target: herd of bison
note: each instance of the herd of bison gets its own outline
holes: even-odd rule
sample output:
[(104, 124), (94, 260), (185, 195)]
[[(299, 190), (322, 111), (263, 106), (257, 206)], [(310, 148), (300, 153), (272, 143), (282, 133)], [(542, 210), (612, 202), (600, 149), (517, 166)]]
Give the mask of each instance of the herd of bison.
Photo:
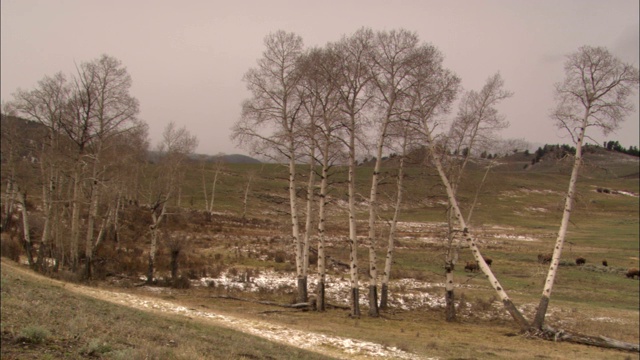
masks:
[[(466, 263), (465, 268), (464, 267), (465, 272), (476, 272), (480, 270), (478, 263), (474, 261), (470, 261)], [(538, 254), (537, 258), (539, 263), (543, 264), (547, 264), (551, 262), (552, 258), (552, 253), (546, 254)], [(626, 273), (626, 277), (632, 279), (636, 278), (640, 279), (640, 270), (637, 268), (629, 268)], [(579, 266), (586, 264), (586, 259), (583, 257), (577, 257), (575, 260), (576, 265)], [(483, 258), (488, 266), (492, 266), (493, 260), (489, 258)], [(608, 267), (608, 263), (606, 259), (602, 261), (602, 266)]]

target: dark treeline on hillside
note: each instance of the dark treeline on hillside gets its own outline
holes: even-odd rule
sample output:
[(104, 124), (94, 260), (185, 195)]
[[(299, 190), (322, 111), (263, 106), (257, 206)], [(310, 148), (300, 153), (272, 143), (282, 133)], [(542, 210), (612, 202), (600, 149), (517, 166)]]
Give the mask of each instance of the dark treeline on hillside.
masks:
[[(568, 155), (575, 155), (576, 151), (575, 147), (565, 144), (560, 145), (558, 144), (553, 145), (549, 144), (545, 144), (543, 147), (539, 147), (535, 152), (534, 157), (531, 161), (532, 166), (546, 157), (554, 159), (561, 159)], [(631, 146), (627, 149), (621, 146), (618, 141), (609, 141), (604, 143), (604, 148), (608, 150), (630, 155), (635, 156), (640, 156), (640, 154), (637, 147)], [(599, 146), (597, 145), (592, 145), (588, 144), (583, 147), (583, 153), (594, 153)]]
[(604, 146), (607, 150), (614, 151), (634, 156), (638, 157), (640, 154), (639, 148), (635, 146), (631, 146), (630, 145), (628, 149), (626, 149), (617, 141), (609, 140), (611, 141), (605, 142), (604, 141)]

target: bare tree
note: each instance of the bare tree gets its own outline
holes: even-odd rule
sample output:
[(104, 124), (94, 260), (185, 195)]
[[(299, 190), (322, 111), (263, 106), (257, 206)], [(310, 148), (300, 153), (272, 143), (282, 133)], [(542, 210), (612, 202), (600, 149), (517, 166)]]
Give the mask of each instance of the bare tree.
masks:
[(616, 129), (634, 107), (628, 98), (638, 89), (639, 73), (636, 67), (624, 63), (612, 55), (606, 48), (584, 46), (568, 56), (564, 67), (566, 76), (563, 82), (555, 85), (557, 106), (552, 115), (559, 128), (565, 129), (571, 136), (576, 146), (576, 151), (562, 218), (543, 292), (533, 323), (533, 328), (538, 330), (542, 329), (560, 259), (573, 206), (577, 180), (582, 159), (582, 147), (585, 140), (587, 127), (598, 127), (606, 134)]
[(409, 76), (414, 66), (420, 66), (427, 62), (427, 59), (418, 59), (416, 49), (419, 41), (417, 35), (404, 30), (393, 31), (376, 33), (370, 55), (370, 65), (372, 69), (372, 79), (371, 83), (374, 90), (373, 104), (379, 117), (374, 115), (373, 119), (377, 132), (375, 162), (372, 176), (369, 200), (368, 244), (369, 248), (369, 315), (373, 317), (379, 316), (378, 305), (377, 278), (378, 277), (376, 248), (377, 244), (376, 231), (376, 225), (378, 202), (378, 189), (383, 151), (388, 140), (390, 126), (394, 121), (398, 121), (404, 109), (398, 105), (403, 103), (401, 99), (412, 84)]
[[(341, 122), (338, 109), (337, 86), (333, 80), (335, 67), (337, 66), (335, 54), (327, 49), (311, 49), (303, 58), (300, 63), (301, 71), (303, 71), (302, 85), (308, 98), (305, 102), (305, 108), (309, 116), (307, 135), (310, 139), (310, 145), (317, 149), (319, 153), (319, 159), (315, 160), (315, 152), (310, 154), (311, 166), (307, 193), (311, 196), (312, 178), (316, 176), (314, 166), (318, 161), (321, 165), (318, 207), (318, 257), (317, 264), (318, 278), (316, 307), (318, 311), (325, 311), (326, 254), (325, 253), (325, 240), (326, 218), (325, 211), (329, 186), (329, 173), (331, 165), (341, 152), (341, 146), (337, 136)], [(308, 197), (307, 222), (307, 234), (309, 233), (310, 217), (310, 203)]]
[(351, 308), (351, 316), (360, 317), (359, 294), (359, 287), (357, 249), (358, 245), (356, 227), (355, 187), (356, 149), (356, 141), (365, 121), (364, 110), (371, 98), (365, 90), (372, 76), (370, 69), (368, 56), (371, 49), (373, 38), (373, 32), (368, 29), (360, 29), (354, 34), (330, 46), (330, 50), (337, 56), (337, 66), (332, 80), (338, 90), (339, 108), (344, 116), (343, 130), (345, 131), (347, 139), (343, 140), (348, 152), (348, 201), (349, 225)]
[(157, 171), (155, 186), (150, 189), (150, 202), (148, 206), (151, 211), (152, 223), (150, 226), (151, 237), (151, 241), (148, 259), (148, 265), (147, 283), (153, 282), (155, 274), (155, 258), (158, 247), (159, 231), (159, 227), (162, 221), (167, 215), (167, 208), (169, 200), (177, 194), (177, 189), (181, 186), (180, 182), (182, 170), (182, 166), (188, 157), (196, 149), (198, 142), (197, 137), (190, 134), (188, 130), (184, 127), (178, 128), (174, 122), (171, 122), (164, 128), (162, 141), (158, 144), (158, 151), (161, 155)]
[(393, 216), (389, 224), (389, 230), (385, 263), (381, 284), (380, 309), (385, 309), (388, 307), (389, 287), (395, 245), (397, 225), (403, 199), (404, 187), (403, 183), (405, 174), (404, 174), (406, 159), (414, 137), (420, 133), (416, 132), (409, 121), (404, 120), (396, 124), (396, 136), (399, 137), (400, 147), (399, 161), (396, 178), (396, 186), (394, 210)]
[(252, 97), (243, 103), (242, 117), (233, 127), (232, 138), (241, 144), (250, 146), (253, 153), (287, 158), (289, 170), (289, 194), (293, 241), (296, 252), (296, 264), (298, 295), (298, 302), (307, 302), (307, 280), (304, 274), (303, 243), (300, 234), (296, 190), (296, 160), (300, 147), (297, 140), (302, 106), (302, 98), (299, 85), (301, 74), (298, 68), (298, 62), (303, 50), (303, 39), (296, 34), (278, 31), (265, 37), (264, 43), (266, 48), (258, 62), (258, 66), (248, 71), (243, 78)]
[(456, 93), (459, 81), (457, 77), (440, 68), (430, 73), (423, 72), (416, 77), (416, 86), (414, 90), (415, 103), (413, 109), (413, 116), (422, 122), (429, 149), (430, 157), (437, 170), (442, 183), (445, 187), (450, 207), (454, 215), (457, 226), (457, 230), (466, 242), (481, 270), (487, 277), (506, 309), (523, 331), (529, 329), (529, 324), (512, 302), (508, 295), (483, 258), (478, 247), (462, 214), (456, 196), (442, 163), (442, 154), (445, 149), (437, 145), (434, 132), (436, 124), (435, 118), (438, 113), (448, 110), (448, 106)]
[[(513, 95), (512, 93), (503, 89), (504, 82), (499, 73), (488, 78), (481, 91), (477, 92), (472, 90), (465, 93), (459, 105), (458, 113), (451, 126), (445, 147), (453, 147), (452, 152), (457, 155), (449, 157), (449, 169), (446, 171), (451, 182), (452, 190), (455, 196), (466, 166), (476, 148), (493, 139), (495, 131), (505, 128), (508, 124), (503, 116), (499, 114), (495, 106), (503, 100)], [(446, 320), (453, 321), (455, 317), (453, 270), (458, 259), (459, 237), (455, 236), (456, 232), (451, 225), (455, 220), (453, 212), (449, 211), (449, 229), (447, 249), (445, 256), (445, 286)], [(473, 207), (473, 205), (465, 221), (469, 223)]]
[[(60, 72), (51, 77), (45, 76), (33, 90), (28, 91), (20, 90), (14, 94), (14, 99), (10, 104), (11, 109), (23, 117), (30, 120), (35, 121), (45, 126), (47, 132), (37, 152), (41, 173), (42, 195), (42, 205), (44, 216), (44, 224), (39, 252), (37, 268), (44, 271), (44, 257), (50, 248), (50, 240), (56, 236), (55, 230), (59, 222), (53, 219), (59, 219), (59, 204), (61, 200), (61, 191), (63, 187), (62, 177), (65, 148), (60, 129), (61, 124), (66, 114), (69, 99), (70, 87), (65, 76)], [(13, 174), (9, 177), (7, 190), (11, 189), (15, 170), (11, 162), (13, 152), (9, 151), (9, 168)], [(10, 144), (16, 139), (3, 139), (3, 143)], [(57, 237), (60, 242), (62, 237)], [(62, 248), (61, 243), (57, 246)]]
[[(84, 160), (91, 165), (89, 181), (89, 189), (90, 195), (88, 212), (87, 229), (85, 241), (85, 277), (90, 278), (92, 261), (95, 247), (100, 240), (96, 235), (94, 227), (97, 220), (102, 189), (108, 175), (111, 166), (102, 155), (115, 143), (112, 139), (130, 130), (138, 125), (137, 116), (140, 107), (137, 99), (130, 95), (131, 77), (120, 61), (104, 54), (102, 57), (91, 62), (81, 64), (76, 82), (78, 89), (76, 100), (80, 102), (77, 106), (86, 116), (84, 126), (92, 127), (88, 145), (88, 155)], [(97, 234), (101, 234), (104, 230), (105, 222)], [(105, 220), (111, 217), (107, 214), (103, 214)], [(86, 108), (81, 104), (92, 104)]]

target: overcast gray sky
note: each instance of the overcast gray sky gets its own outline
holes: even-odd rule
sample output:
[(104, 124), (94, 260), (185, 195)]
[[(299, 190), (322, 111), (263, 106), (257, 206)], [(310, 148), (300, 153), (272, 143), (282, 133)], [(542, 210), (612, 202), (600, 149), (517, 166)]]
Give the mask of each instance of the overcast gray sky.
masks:
[[(639, 0), (459, 0), (449, 1), (335, 0), (315, 1), (293, 0), (183, 1), (143, 0), (1, 0), (1, 99), (7, 102), (18, 88), (31, 89), (45, 76), (61, 71), (72, 75), (76, 63), (94, 60), (104, 53), (120, 59), (133, 78), (132, 95), (139, 99), (141, 106), (140, 117), (149, 124), (152, 144), (156, 144), (164, 127), (171, 120), (199, 137), (198, 153), (247, 153), (229, 141), (230, 128), (240, 115), (242, 101), (249, 96), (241, 77), (262, 55), (264, 35), (280, 29), (301, 35), (307, 47), (320, 46), (352, 33), (362, 26), (378, 30), (405, 29), (417, 32), (421, 40), (436, 45), (445, 56), (445, 66), (460, 75), (464, 89), (479, 89), (490, 75), (500, 71), (507, 88), (516, 94), (499, 106), (512, 125), (501, 134), (505, 138), (524, 138), (533, 143), (569, 143), (563, 132), (556, 130), (548, 115), (553, 105), (553, 84), (562, 80), (564, 56), (584, 45), (605, 46), (615, 55), (637, 67), (639, 62)], [(617, 132), (606, 137), (591, 132), (596, 141), (617, 140), (624, 146), (639, 145), (638, 95), (634, 94), (636, 111)]]

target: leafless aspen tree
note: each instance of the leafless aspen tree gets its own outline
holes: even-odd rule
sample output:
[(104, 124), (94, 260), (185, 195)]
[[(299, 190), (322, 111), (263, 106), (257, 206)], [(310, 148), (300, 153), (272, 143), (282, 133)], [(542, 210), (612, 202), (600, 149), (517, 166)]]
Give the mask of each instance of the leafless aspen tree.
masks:
[(636, 67), (624, 63), (612, 55), (606, 48), (584, 46), (568, 56), (564, 67), (566, 76), (563, 82), (557, 84), (555, 89), (557, 105), (552, 115), (559, 128), (565, 129), (571, 136), (576, 148), (574, 163), (565, 200), (563, 215), (541, 299), (534, 319), (533, 328), (537, 330), (542, 329), (560, 259), (573, 206), (579, 169), (582, 161), (582, 148), (588, 127), (598, 127), (606, 134), (616, 129), (633, 108), (628, 98), (638, 89), (639, 73)]
[(373, 32), (368, 29), (360, 29), (354, 34), (332, 45), (330, 49), (334, 52), (337, 58), (337, 67), (333, 80), (338, 88), (339, 108), (344, 116), (343, 128), (347, 135), (344, 142), (348, 152), (348, 201), (349, 223), (350, 269), (351, 293), (351, 316), (360, 317), (359, 294), (359, 285), (357, 251), (358, 244), (356, 230), (355, 183), (356, 153), (356, 141), (365, 120), (363, 111), (370, 99), (370, 95), (366, 93), (365, 89), (371, 79), (371, 73), (368, 61), (373, 39)]
[(296, 193), (296, 160), (300, 148), (296, 134), (299, 130), (299, 123), (302, 106), (299, 85), (301, 73), (297, 67), (303, 48), (303, 39), (292, 33), (278, 31), (265, 37), (265, 50), (262, 57), (258, 60), (258, 66), (249, 70), (243, 78), (252, 97), (243, 103), (242, 116), (232, 129), (232, 139), (251, 148), (252, 153), (287, 159), (289, 171), (289, 193), (293, 243), (296, 250), (296, 265), (298, 293), (298, 302), (307, 302), (307, 280), (304, 275), (303, 244), (300, 234)]
[(155, 258), (158, 246), (158, 239), (160, 234), (159, 227), (162, 221), (167, 215), (167, 208), (169, 200), (177, 194), (177, 189), (181, 186), (180, 182), (182, 170), (182, 166), (189, 155), (193, 153), (197, 146), (198, 140), (196, 136), (191, 135), (185, 127), (177, 128), (174, 122), (170, 122), (165, 128), (162, 140), (158, 147), (158, 152), (162, 155), (159, 161), (158, 172), (155, 184), (149, 189), (150, 193), (150, 202), (148, 206), (151, 211), (152, 223), (150, 226), (151, 242), (148, 259), (148, 265), (147, 282), (153, 282), (155, 274)]
[[(481, 145), (491, 140), (495, 131), (505, 128), (508, 124), (503, 116), (499, 115), (495, 106), (503, 100), (513, 95), (512, 93), (503, 89), (504, 82), (499, 73), (488, 78), (482, 89), (478, 92), (472, 90), (465, 93), (460, 103), (458, 113), (451, 126), (446, 142), (446, 147), (452, 146), (455, 155), (449, 158), (449, 169), (446, 171), (451, 182), (452, 191), (455, 195), (465, 168), (474, 151)], [(446, 317), (449, 322), (455, 319), (453, 270), (458, 257), (458, 237), (454, 236), (457, 232), (453, 230), (451, 224), (456, 221), (453, 212), (449, 211), (449, 219), (450, 227), (447, 250), (445, 257), (445, 287)], [(468, 224), (473, 207), (471, 207), (470, 212), (466, 219)]]
[(369, 60), (372, 71), (372, 79), (371, 84), (374, 89), (374, 95), (372, 103), (378, 116), (372, 118), (377, 131), (376, 136), (375, 162), (372, 176), (369, 200), (368, 242), (369, 248), (369, 315), (373, 317), (379, 316), (378, 305), (377, 279), (378, 277), (376, 247), (377, 242), (375, 229), (377, 216), (379, 176), (381, 169), (383, 151), (388, 142), (389, 128), (393, 122), (397, 122), (405, 109), (399, 106), (408, 88), (412, 86), (409, 75), (413, 67), (421, 65), (421, 60), (415, 58), (420, 54), (415, 51), (418, 45), (418, 38), (416, 34), (401, 30), (387, 32), (380, 32), (376, 33), (370, 53)]
[(316, 299), (316, 307), (318, 311), (325, 311), (325, 303), (326, 262), (325, 245), (326, 216), (325, 211), (329, 185), (329, 170), (334, 161), (341, 153), (341, 144), (338, 140), (341, 114), (338, 109), (337, 84), (333, 79), (335, 75), (336, 55), (327, 49), (311, 49), (304, 57), (300, 64), (303, 75), (302, 85), (309, 99), (305, 104), (309, 118), (308, 126), (314, 130), (307, 132), (313, 146), (318, 149), (320, 167), (321, 165), (318, 207), (318, 258), (317, 262), (318, 280)]

